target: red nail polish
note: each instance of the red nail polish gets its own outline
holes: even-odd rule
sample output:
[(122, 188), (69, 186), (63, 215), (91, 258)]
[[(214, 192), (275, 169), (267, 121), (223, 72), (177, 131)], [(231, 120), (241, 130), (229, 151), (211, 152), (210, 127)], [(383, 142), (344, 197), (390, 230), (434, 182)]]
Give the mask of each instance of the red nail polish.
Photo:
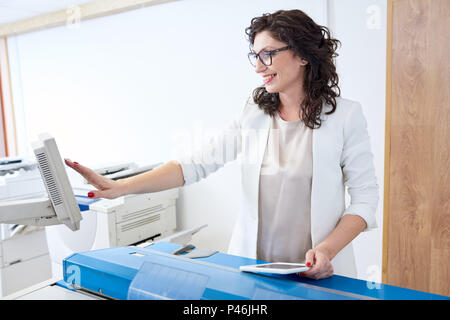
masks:
[(72, 162), (76, 165), (80, 164), (77, 162), (76, 162)]
[(93, 192), (89, 192), (88, 195), (89, 199), (90, 198), (94, 197), (94, 193)]
[(311, 265), (310, 261), (309, 263), (308, 261), (306, 264), (307, 267), (310, 267)]

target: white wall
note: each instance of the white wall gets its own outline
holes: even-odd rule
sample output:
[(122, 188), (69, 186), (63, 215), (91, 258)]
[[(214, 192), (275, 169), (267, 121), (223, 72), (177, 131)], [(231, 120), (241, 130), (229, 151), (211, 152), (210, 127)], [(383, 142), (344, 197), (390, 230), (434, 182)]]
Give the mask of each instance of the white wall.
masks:
[[(377, 56), (385, 44), (380, 31), (373, 32), (364, 27), (366, 0), (356, 6), (354, 1), (263, 0), (239, 1), (184, 0), (82, 22), (78, 25), (63, 26), (8, 38), (13, 80), (17, 85), (14, 89), (14, 97), (20, 120), (19, 149), (26, 154), (28, 145), (41, 131), (48, 131), (56, 137), (62, 156), (87, 165), (94, 165), (122, 161), (134, 161), (143, 164), (170, 160), (188, 141), (195, 147), (202, 132), (218, 130), (231, 120), (242, 107), (243, 103), (260, 81), (247, 59), (248, 45), (244, 32), (252, 17), (280, 9), (300, 8), (307, 13), (319, 24), (327, 25), (327, 19), (335, 25), (337, 34), (343, 44), (338, 61), (343, 96), (360, 101), (364, 106), (377, 160), (383, 158), (384, 129), (378, 121), (373, 122), (367, 111), (384, 120), (384, 67), (373, 70), (372, 61), (384, 64), (384, 56)], [(195, 236), (194, 243), (200, 246), (226, 251), (239, 204), (240, 190), (240, 174), (237, 163), (230, 163), (207, 179), (182, 189), (180, 193), (178, 219), (180, 229), (208, 223), (209, 227)], [(370, 252), (370, 264), (375, 263), (381, 241), (378, 234), (371, 233), (356, 240), (364, 247), (362, 251)], [(354, 27), (362, 28), (357, 36), (373, 37), (376, 50), (368, 54), (367, 41), (354, 36)], [(358, 265), (364, 269), (368, 255), (358, 255)], [(377, 166), (378, 177), (382, 179), (383, 163), (378, 161)], [(362, 70), (366, 70), (374, 76), (370, 80)], [(383, 16), (386, 8), (384, 3), (381, 7)]]

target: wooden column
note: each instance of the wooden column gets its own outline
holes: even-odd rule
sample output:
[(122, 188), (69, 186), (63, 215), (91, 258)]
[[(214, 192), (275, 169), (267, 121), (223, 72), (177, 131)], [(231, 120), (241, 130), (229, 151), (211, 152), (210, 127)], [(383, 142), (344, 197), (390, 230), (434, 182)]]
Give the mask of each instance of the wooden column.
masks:
[(450, 37), (447, 32), (450, 28), (450, 0), (388, 0), (387, 84), (385, 190), (383, 257), (383, 283), (450, 296)]

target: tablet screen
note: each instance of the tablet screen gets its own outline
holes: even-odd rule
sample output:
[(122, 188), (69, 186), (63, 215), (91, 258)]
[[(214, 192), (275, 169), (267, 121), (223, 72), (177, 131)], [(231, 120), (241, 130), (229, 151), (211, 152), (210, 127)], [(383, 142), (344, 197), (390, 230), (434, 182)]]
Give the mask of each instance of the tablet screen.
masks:
[(267, 268), (284, 269), (289, 269), (298, 268), (303, 266), (305, 265), (287, 264), (279, 264), (276, 263), (272, 264), (258, 265), (255, 267), (260, 268)]

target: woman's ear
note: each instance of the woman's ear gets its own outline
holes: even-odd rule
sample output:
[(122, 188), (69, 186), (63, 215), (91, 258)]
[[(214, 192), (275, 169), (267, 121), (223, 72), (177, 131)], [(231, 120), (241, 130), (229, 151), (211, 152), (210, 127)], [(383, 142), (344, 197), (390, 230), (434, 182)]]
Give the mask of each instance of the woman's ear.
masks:
[(304, 66), (308, 64), (308, 61), (304, 59), (301, 59), (301, 66)]

